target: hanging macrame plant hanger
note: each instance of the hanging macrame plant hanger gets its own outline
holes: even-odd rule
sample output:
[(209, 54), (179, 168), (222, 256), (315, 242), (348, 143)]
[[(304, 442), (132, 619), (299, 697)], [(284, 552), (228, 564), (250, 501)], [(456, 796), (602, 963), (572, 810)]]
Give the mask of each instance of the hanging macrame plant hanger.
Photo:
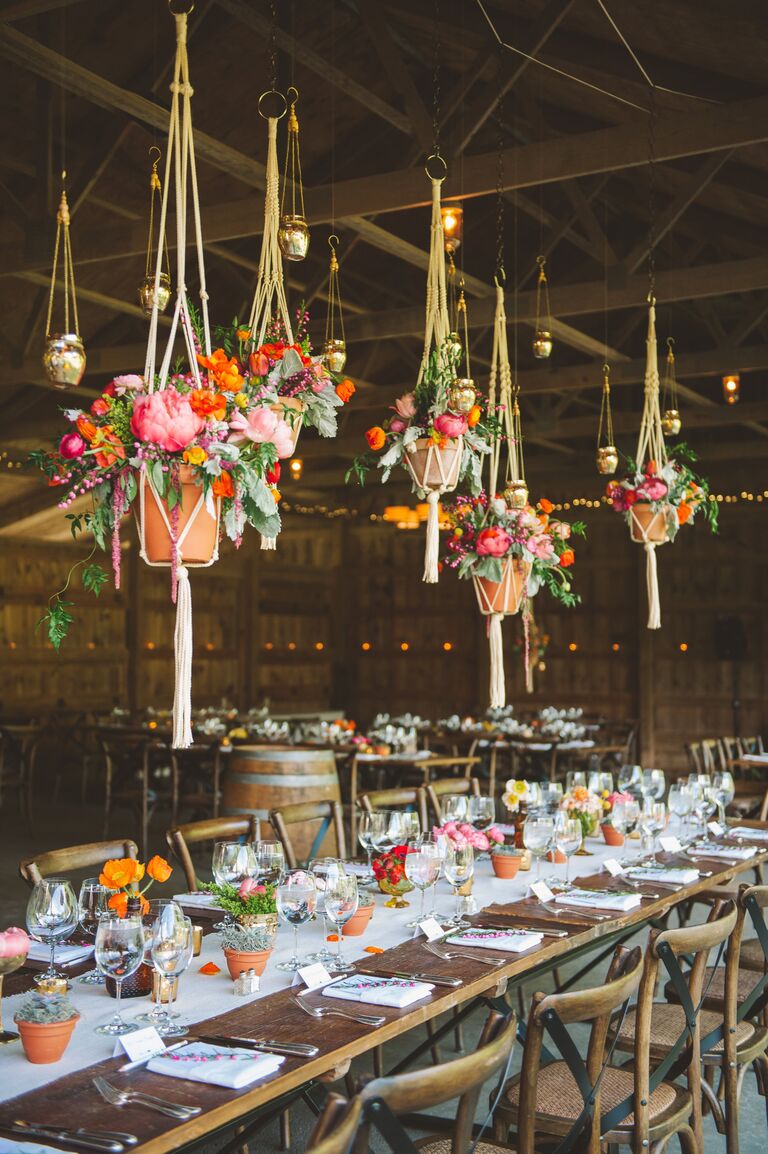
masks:
[[(175, 198), (177, 242), (176, 298), (169, 335), (159, 370), (157, 370), (159, 300), (163, 274), (163, 245), (158, 244), (144, 376), (148, 393), (166, 388), (177, 331), (181, 327), (195, 388), (203, 387), (190, 317), (186, 283), (187, 201), (191, 201), (200, 290), (201, 310), (205, 356), (211, 355), (210, 330), (192, 121), (187, 36), (187, 19), (192, 3), (183, 11), (173, 4), (177, 42), (173, 79), (168, 144), (161, 207), (159, 235), (164, 237), (171, 187)], [(171, 511), (154, 484), (150, 470), (144, 469), (138, 481), (138, 507), (136, 513), (142, 559), (150, 566), (172, 568), (172, 595), (177, 607), (174, 643), (175, 663), (175, 686), (173, 710), (173, 748), (186, 748), (193, 744), (191, 724), (191, 689), (193, 646), (191, 593), (188, 568), (210, 566), (218, 560), (219, 499), (213, 500), (213, 512), (206, 504), (202, 489), (194, 486), (184, 465), (178, 479), (184, 492), (183, 508)], [(150, 516), (164, 524), (170, 544), (166, 556), (154, 549), (147, 533)], [(190, 545), (201, 529), (209, 544), (209, 554)]]

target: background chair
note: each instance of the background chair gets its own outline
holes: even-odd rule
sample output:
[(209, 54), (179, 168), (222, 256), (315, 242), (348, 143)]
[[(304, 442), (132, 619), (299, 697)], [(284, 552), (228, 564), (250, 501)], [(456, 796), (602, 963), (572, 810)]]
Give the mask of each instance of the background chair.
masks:
[(368, 792), (359, 796), (358, 803), (360, 811), (369, 812), (377, 810), (411, 810), (418, 814), (422, 832), (427, 830), (427, 807), (425, 790), (421, 787), (404, 787)]
[(131, 858), (136, 860), (138, 856), (138, 848), (135, 842), (131, 840), (104, 841), (57, 849), (39, 854), (32, 858), (22, 860), (19, 864), (19, 874), (31, 887), (46, 877), (76, 872), (96, 866), (101, 867), (106, 860), (117, 858)]
[(292, 804), (270, 811), (270, 821), (283, 847), (287, 866), (293, 869), (315, 857), (326, 855), (346, 859), (347, 854), (342, 805), (337, 801)]
[(240, 817), (215, 817), (174, 827), (166, 832), (166, 842), (184, 871), (188, 892), (198, 892), (199, 883), (189, 847), (217, 841), (233, 841), (256, 842), (259, 837), (259, 821), (254, 814)]
[(476, 777), (460, 779), (452, 778), (442, 779), (430, 782), (426, 788), (426, 794), (429, 810), (437, 825), (443, 824), (442, 808), (439, 800), (447, 795), (469, 795), (480, 796), (480, 783)]

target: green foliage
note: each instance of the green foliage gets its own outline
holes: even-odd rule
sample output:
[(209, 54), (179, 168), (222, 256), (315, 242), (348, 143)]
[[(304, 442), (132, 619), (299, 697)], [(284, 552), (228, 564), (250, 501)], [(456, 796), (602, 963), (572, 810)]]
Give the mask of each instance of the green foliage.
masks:
[(366, 452), (357, 456), (353, 461), (350, 467), (345, 473), (345, 484), (349, 484), (353, 478), (360, 487), (365, 485), (368, 472), (374, 467), (375, 459), (371, 453)]
[(43, 994), (33, 991), (14, 1014), (14, 1022), (28, 1022), (38, 1024), (52, 1024), (72, 1020), (78, 1013), (66, 995), (58, 994)]
[(247, 953), (261, 952), (271, 948), (273, 943), (273, 937), (265, 926), (244, 926), (234, 923), (224, 927), (221, 932), (221, 945), (224, 950), (232, 950)]
[(108, 579), (108, 575), (105, 569), (97, 563), (84, 563), (81, 580), (84, 590), (91, 592), (97, 597), (99, 596), (102, 588)]
[(277, 909), (272, 885), (265, 885), (263, 893), (255, 893), (247, 898), (241, 898), (236, 888), (229, 885), (218, 885), (214, 883), (200, 883), (200, 889), (216, 897), (218, 906), (235, 917), (246, 915), (268, 914), (275, 913)]
[(57, 653), (68, 633), (69, 627), (74, 619), (68, 610), (73, 606), (72, 602), (63, 600), (58, 592), (50, 601), (48, 609), (36, 624), (35, 631), (39, 629), (41, 625), (45, 625), (48, 638)]

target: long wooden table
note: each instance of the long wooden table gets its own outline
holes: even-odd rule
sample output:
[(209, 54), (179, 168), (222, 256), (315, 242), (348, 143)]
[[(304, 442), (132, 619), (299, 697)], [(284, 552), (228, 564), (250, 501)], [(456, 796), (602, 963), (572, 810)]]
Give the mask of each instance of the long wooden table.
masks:
[[(570, 907), (556, 918), (531, 898), (487, 903), (488, 911), (471, 919), (478, 923), (501, 920), (533, 929), (555, 925), (569, 932), (566, 938), (545, 938), (539, 946), (510, 958), (496, 970), (468, 959), (442, 961), (425, 950), (417, 939), (406, 940), (381, 954), (365, 955), (358, 968), (366, 970), (394, 970), (447, 973), (463, 979), (459, 988), (435, 987), (430, 997), (404, 1010), (365, 1006), (361, 1008), (385, 1016), (385, 1024), (375, 1029), (336, 1017), (313, 1021), (294, 1003), (295, 990), (283, 989), (195, 1024), (192, 1033), (311, 1042), (319, 1047), (319, 1055), (311, 1060), (286, 1059), (277, 1074), (241, 1092), (153, 1075), (141, 1070), (119, 1075), (116, 1071), (123, 1060), (111, 1058), (58, 1078), (55, 1066), (50, 1068), (51, 1078), (38, 1088), (15, 1097), (0, 1052), (0, 1132), (10, 1133), (6, 1126), (15, 1119), (89, 1129), (126, 1129), (139, 1137), (138, 1154), (158, 1154), (196, 1146), (212, 1136), (249, 1123), (263, 1112), (274, 1112), (307, 1087), (375, 1047), (400, 1037), (448, 1010), (500, 994), (505, 983), (527, 980), (580, 953), (606, 946), (650, 921), (665, 917), (673, 906), (726, 882), (768, 860), (768, 842), (763, 841), (755, 858), (734, 862), (708, 860), (698, 865), (713, 874), (644, 902), (641, 907), (598, 923)], [(140, 1090), (176, 1101), (202, 1106), (201, 1114), (183, 1123), (131, 1106), (119, 1110), (104, 1103), (91, 1083), (98, 1073), (120, 1087)], [(617, 888), (616, 881), (597, 869), (605, 854), (601, 852), (592, 861), (596, 869), (578, 882), (597, 889)], [(318, 992), (307, 996), (314, 1004), (328, 1006), (330, 1002)], [(661, 855), (668, 864), (691, 865), (671, 855)], [(660, 887), (648, 882), (642, 890), (658, 893)]]

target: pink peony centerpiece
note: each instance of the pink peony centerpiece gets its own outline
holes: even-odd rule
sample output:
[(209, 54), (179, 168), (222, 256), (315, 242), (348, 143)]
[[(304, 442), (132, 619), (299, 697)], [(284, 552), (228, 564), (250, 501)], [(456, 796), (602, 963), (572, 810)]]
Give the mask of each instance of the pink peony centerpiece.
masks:
[(174, 388), (167, 388), (136, 399), (131, 420), (131, 429), (138, 440), (153, 443), (171, 453), (185, 449), (203, 430), (206, 421), (192, 409), (188, 395), (183, 395)]

